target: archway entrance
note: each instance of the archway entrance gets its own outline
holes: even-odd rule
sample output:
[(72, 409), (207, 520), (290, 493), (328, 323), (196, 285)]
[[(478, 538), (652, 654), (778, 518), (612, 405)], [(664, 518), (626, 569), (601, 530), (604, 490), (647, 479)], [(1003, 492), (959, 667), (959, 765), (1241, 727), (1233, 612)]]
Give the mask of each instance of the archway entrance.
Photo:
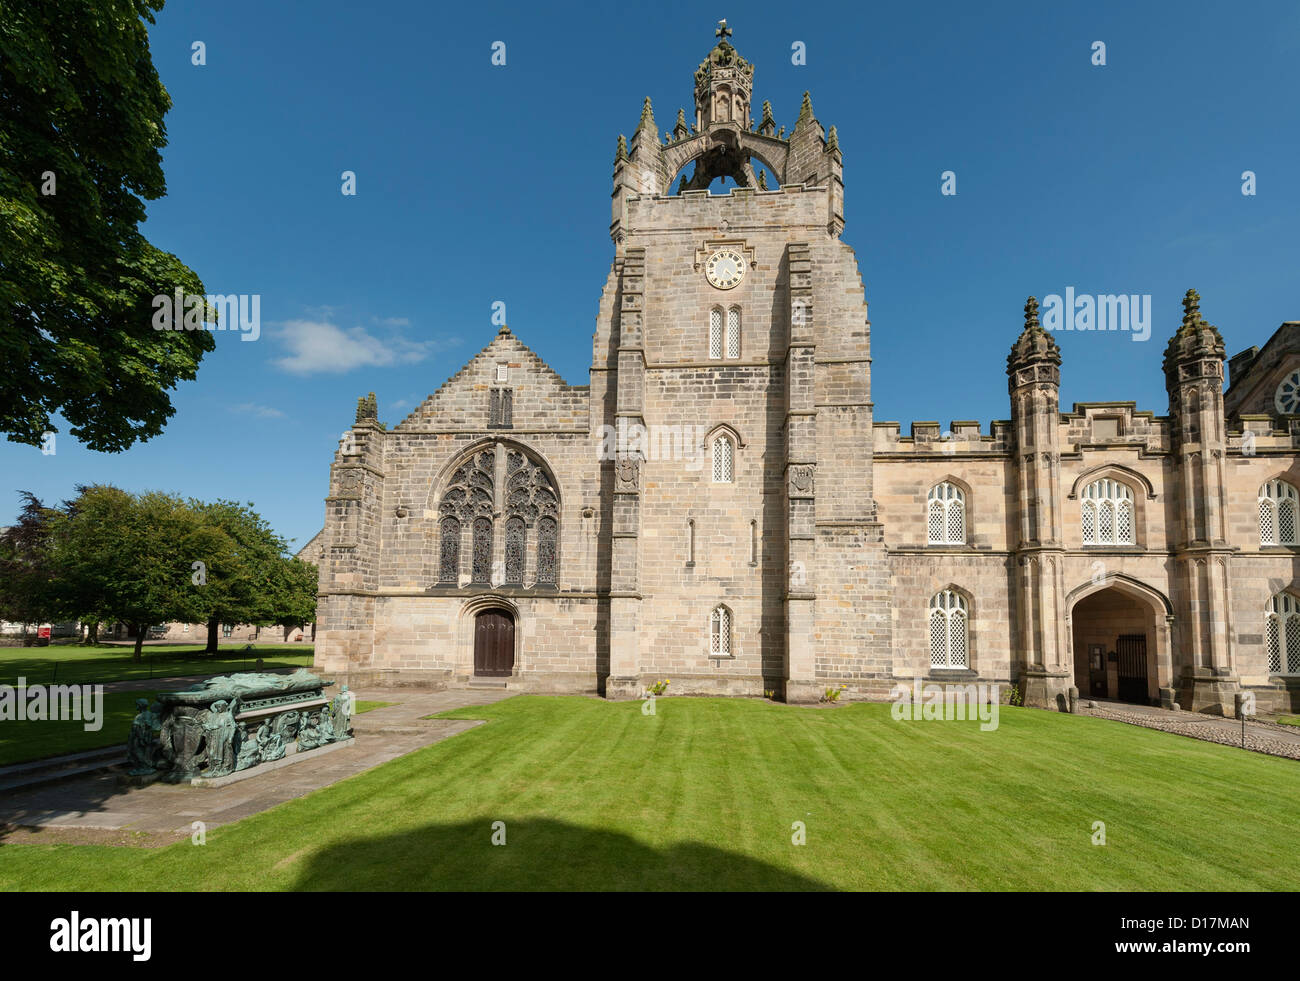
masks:
[(508, 677), (513, 673), (515, 653), (514, 621), (511, 615), (503, 609), (490, 609), (478, 613), (475, 618), (474, 645), (474, 674), (478, 677)]
[(1071, 613), (1074, 652), (1075, 684), (1082, 698), (1105, 698), (1146, 705), (1159, 702), (1157, 655), (1163, 648), (1163, 627), (1159, 619), (1162, 614), (1147, 600), (1129, 591), (1108, 587), (1082, 598), (1073, 607)]

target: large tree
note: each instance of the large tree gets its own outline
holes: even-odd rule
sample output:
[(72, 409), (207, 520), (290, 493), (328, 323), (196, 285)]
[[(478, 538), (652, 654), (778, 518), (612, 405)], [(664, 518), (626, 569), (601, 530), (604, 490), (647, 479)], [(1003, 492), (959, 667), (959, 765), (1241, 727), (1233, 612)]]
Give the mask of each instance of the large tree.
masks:
[(141, 660), (143, 642), (149, 626), (170, 621), (195, 622), (202, 616), (201, 585), (196, 580), (194, 563), (220, 552), (226, 545), (217, 531), (204, 524), (194, 510), (181, 498), (157, 492), (135, 495), (111, 486), (80, 487), (78, 497), (64, 506), (53, 523), (54, 567), (63, 586), (65, 609), (77, 610), (82, 619), (127, 623), (135, 632), (134, 659)]
[(50, 549), (52, 512), (29, 492), (23, 492), (23, 507), (17, 522), (0, 534), (0, 619), (30, 625), (55, 620), (60, 611), (56, 577)]
[(5, 0), (0, 8), (0, 364), (0, 430), (12, 441), (38, 445), (57, 411), (70, 423), (71, 433), (93, 450), (116, 452), (160, 433), (174, 410), (168, 393), (179, 381), (194, 379), (201, 356), (215, 346), (208, 330), (154, 330), (154, 296), (205, 293), (199, 277), (175, 256), (150, 244), (137, 228), (145, 216), (145, 203), (166, 193), (160, 151), (167, 144), (163, 118), (171, 103), (151, 60), (146, 27), (164, 0)]
[(203, 615), (200, 619), (208, 624), (207, 653), (217, 653), (219, 625), (223, 623), (267, 624), (277, 622), (279, 601), (277, 584), (286, 544), (251, 507), (230, 501), (219, 500), (211, 503), (190, 500), (190, 506), (207, 528), (214, 532), (213, 545), (221, 544), (206, 561), (206, 582), (200, 591), (199, 600)]

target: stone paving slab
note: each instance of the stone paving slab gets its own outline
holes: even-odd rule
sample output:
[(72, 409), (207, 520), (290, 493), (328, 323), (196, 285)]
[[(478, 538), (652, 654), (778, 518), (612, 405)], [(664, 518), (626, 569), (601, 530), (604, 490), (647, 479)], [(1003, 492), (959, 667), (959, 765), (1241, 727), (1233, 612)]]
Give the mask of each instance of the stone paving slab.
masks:
[(367, 689), (356, 693), (359, 700), (391, 702), (395, 704), (353, 717), (354, 741), (351, 746), (234, 784), (216, 788), (158, 783), (136, 788), (119, 785), (117, 773), (107, 773), (7, 794), (0, 801), (0, 826), (48, 829), (98, 829), (188, 836), (193, 822), (202, 820), (208, 829), (237, 821), (458, 734), (481, 723), (467, 720), (426, 720), (422, 717), (458, 707), (490, 704), (514, 694), (500, 691), (456, 690), (426, 693), (410, 690)]

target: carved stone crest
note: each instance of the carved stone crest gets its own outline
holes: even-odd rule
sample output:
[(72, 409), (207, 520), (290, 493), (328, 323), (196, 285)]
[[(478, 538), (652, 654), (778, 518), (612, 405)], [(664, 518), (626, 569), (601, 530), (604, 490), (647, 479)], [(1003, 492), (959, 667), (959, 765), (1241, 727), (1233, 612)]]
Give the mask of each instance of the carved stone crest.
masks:
[(363, 490), (363, 477), (358, 471), (347, 471), (339, 478), (339, 496), (346, 497), (360, 498)]
[(639, 487), (639, 474), (640, 462), (638, 458), (634, 456), (620, 458), (615, 464), (616, 485), (615, 492), (636, 492)]
[(814, 469), (810, 466), (795, 466), (790, 469), (789, 476), (789, 491), (791, 496), (812, 496), (814, 492)]

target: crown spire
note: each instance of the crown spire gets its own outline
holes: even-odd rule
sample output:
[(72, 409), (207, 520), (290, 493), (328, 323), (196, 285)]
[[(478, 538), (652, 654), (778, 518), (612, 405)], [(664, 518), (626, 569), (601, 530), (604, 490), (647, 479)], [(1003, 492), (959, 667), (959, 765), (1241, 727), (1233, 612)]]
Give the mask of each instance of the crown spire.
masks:
[(1184, 314), (1182, 324), (1182, 329), (1191, 329), (1204, 322), (1199, 307), (1200, 295), (1195, 289), (1189, 289), (1183, 299)]
[(1029, 296), (1024, 306), (1025, 320), (1025, 330), (1042, 330), (1038, 315), (1039, 305), (1035, 296)]

